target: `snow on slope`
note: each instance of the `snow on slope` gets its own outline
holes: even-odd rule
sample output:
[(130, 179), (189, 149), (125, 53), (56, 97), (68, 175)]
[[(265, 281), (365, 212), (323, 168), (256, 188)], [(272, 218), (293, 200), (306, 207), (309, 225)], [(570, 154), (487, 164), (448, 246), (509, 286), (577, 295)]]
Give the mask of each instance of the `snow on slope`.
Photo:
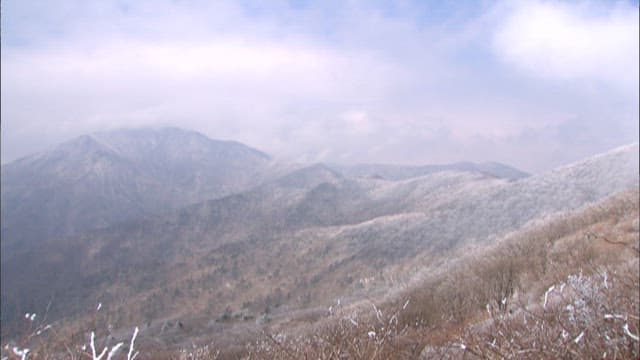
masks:
[[(370, 197), (383, 205), (402, 204), (400, 213), (412, 214), (401, 221), (391, 221), (387, 215), (365, 222), (358, 226), (342, 227), (331, 241), (341, 241), (336, 238), (348, 238), (350, 243), (358, 247), (377, 248), (383, 253), (401, 256), (428, 249), (447, 249), (469, 242), (480, 242), (498, 238), (540, 217), (585, 206), (618, 192), (638, 185), (638, 144), (631, 144), (546, 173), (512, 182), (496, 179), (488, 179), (480, 174), (468, 173), (440, 173), (405, 181), (392, 183), (379, 180), (369, 191)], [(424, 216), (414, 216), (418, 211)]]

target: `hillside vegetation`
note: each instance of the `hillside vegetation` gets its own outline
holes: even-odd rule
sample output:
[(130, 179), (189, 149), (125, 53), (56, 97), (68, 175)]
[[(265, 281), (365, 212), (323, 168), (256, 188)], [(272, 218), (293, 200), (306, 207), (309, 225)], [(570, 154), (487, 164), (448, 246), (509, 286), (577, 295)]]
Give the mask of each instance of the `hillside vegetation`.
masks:
[[(606, 283), (601, 300), (621, 283), (636, 291), (637, 279), (623, 270), (637, 263), (637, 232), (638, 144), (632, 144), (538, 176), (522, 177), (505, 167), (489, 163), (484, 171), (420, 168), (424, 175), (407, 178), (403, 167), (394, 180), (378, 176), (350, 176), (324, 164), (282, 167), (249, 189), (142, 218), (135, 218), (70, 236), (46, 238), (1, 255), (2, 343), (26, 346), (43, 356), (79, 352), (93, 330), (101, 347), (128, 341), (135, 326), (141, 328), (135, 344), (145, 358), (179, 357), (179, 350), (198, 349), (200, 355), (263, 358), (297, 358), (305, 354), (312, 358), (372, 358), (475, 355), (487, 358), (486, 337), (494, 350), (513, 357), (530, 348), (509, 348), (512, 339), (486, 332), (499, 326), (523, 329), (539, 320), (545, 329), (562, 324), (561, 338), (582, 342), (595, 332), (576, 333), (559, 314), (551, 325), (545, 311), (579, 305), (562, 303), (587, 282)], [(616, 311), (606, 321), (625, 321), (621, 339), (634, 339), (638, 334), (634, 297), (624, 296), (632, 303), (605, 305)], [(147, 143), (128, 148), (112, 139), (111, 145), (121, 147), (119, 153), (133, 159)], [(366, 166), (357, 171), (381, 169), (393, 173), (394, 166)], [(40, 314), (36, 321), (25, 321), (25, 314)], [(513, 176), (500, 177), (489, 171), (502, 171)], [(540, 296), (547, 294), (540, 314)]]
[[(336, 303), (321, 312), (291, 312), (285, 319), (276, 316), (259, 331), (235, 331), (234, 336), (221, 336), (214, 332), (196, 347), (189, 346), (179, 350), (162, 350), (147, 339), (139, 344), (142, 359), (297, 359), (301, 358), (322, 359), (347, 358), (351, 359), (512, 358), (637, 358), (640, 354), (638, 335), (640, 331), (639, 256), (640, 252), (639, 191), (635, 188), (617, 194), (585, 208), (560, 214), (529, 225), (489, 245), (462, 248), (450, 259), (395, 284), (387, 292), (345, 304)], [(36, 332), (40, 327), (24, 320), (34, 331), (22, 346), (30, 345), (34, 358), (56, 358), (66, 350), (81, 355), (82, 338), (75, 343), (60, 332)], [(87, 331), (99, 327), (109, 320), (96, 312), (92, 324), (85, 324), (85, 344)], [(179, 336), (179, 329), (167, 328), (166, 332)]]
[(329, 359), (339, 358), (366, 359), (463, 358), (467, 359), (520, 358), (534, 359), (547, 358), (637, 358), (640, 354), (640, 300), (639, 261), (640, 245), (638, 220), (639, 198), (638, 189), (633, 189), (616, 195), (591, 207), (554, 218), (505, 237), (496, 244), (483, 249), (471, 249), (444, 269), (437, 269), (386, 299), (369, 301), (342, 308), (316, 324), (271, 332), (239, 352), (223, 352), (201, 351), (201, 358), (261, 358), (290, 359), (298, 358)]

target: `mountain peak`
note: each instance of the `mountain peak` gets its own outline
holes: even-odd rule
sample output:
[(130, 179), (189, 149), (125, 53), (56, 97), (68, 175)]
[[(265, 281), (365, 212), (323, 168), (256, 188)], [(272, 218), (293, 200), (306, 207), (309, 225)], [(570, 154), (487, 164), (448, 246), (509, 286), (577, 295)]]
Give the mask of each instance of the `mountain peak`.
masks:
[[(3, 245), (9, 242), (17, 243), (63, 236), (116, 223), (126, 219), (134, 219), (167, 211), (198, 202), (233, 194), (260, 184), (270, 163), (269, 155), (237, 142), (213, 140), (197, 132), (175, 128), (137, 129), (122, 129), (79, 136), (54, 148), (2, 166), (2, 197)], [(26, 226), (23, 219), (30, 219), (33, 224)]]
[(92, 136), (102, 143), (117, 151), (132, 157), (147, 156), (158, 157), (162, 155), (177, 161), (185, 161), (204, 156), (209, 156), (215, 159), (225, 158), (229, 160), (234, 157), (254, 157), (264, 160), (271, 159), (268, 155), (256, 149), (235, 141), (221, 140), (214, 140), (199, 132), (175, 127), (163, 127), (155, 128), (146, 128), (119, 129), (110, 131), (93, 133)]

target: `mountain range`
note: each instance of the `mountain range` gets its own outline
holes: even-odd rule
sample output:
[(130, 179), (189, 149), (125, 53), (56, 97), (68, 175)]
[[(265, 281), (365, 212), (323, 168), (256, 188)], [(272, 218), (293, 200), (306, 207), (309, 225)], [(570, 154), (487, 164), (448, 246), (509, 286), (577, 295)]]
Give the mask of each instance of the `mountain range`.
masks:
[(78, 322), (89, 321), (94, 304), (104, 304), (104, 312), (115, 329), (145, 323), (144, 337), (169, 348), (187, 339), (187, 335), (166, 331), (166, 324), (176, 320), (189, 325), (189, 337), (231, 334), (239, 328), (259, 331), (261, 325), (240, 321), (266, 314), (283, 322), (296, 312), (325, 307), (341, 298), (343, 302), (382, 294), (400, 278), (407, 278), (426, 267), (435, 267), (466, 246), (482, 246), (541, 219), (586, 206), (621, 191), (638, 186), (638, 144), (631, 144), (546, 173), (533, 176), (499, 163), (410, 166), (380, 165), (282, 164), (259, 151), (235, 142), (216, 141), (191, 131), (170, 128), (115, 131), (84, 136), (37, 155), (30, 156), (2, 167), (2, 329), (13, 333), (22, 313), (47, 310), (51, 320)]

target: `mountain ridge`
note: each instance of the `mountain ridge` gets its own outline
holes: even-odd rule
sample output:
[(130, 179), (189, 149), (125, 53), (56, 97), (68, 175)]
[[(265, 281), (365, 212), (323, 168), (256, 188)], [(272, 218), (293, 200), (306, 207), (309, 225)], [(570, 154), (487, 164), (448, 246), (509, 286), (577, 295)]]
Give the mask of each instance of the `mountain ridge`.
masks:
[[(31, 155), (2, 166), (2, 247), (20, 248), (22, 244), (67, 236), (80, 232), (107, 226), (126, 220), (151, 216), (187, 205), (244, 191), (277, 177), (282, 181), (301, 181), (300, 186), (309, 186), (312, 182), (335, 181), (345, 176), (353, 177), (328, 164), (282, 164), (265, 153), (235, 141), (213, 140), (198, 132), (172, 127), (156, 128), (120, 129), (83, 135), (53, 147), (49, 150)], [(405, 179), (445, 170), (474, 170), (488, 166), (469, 163), (411, 168), (409, 175), (400, 173), (407, 172), (407, 168), (386, 167), (386, 176), (391, 179), (400, 178)], [(517, 173), (513, 168), (501, 164), (493, 166)], [(489, 171), (492, 175), (500, 177), (498, 173)]]

